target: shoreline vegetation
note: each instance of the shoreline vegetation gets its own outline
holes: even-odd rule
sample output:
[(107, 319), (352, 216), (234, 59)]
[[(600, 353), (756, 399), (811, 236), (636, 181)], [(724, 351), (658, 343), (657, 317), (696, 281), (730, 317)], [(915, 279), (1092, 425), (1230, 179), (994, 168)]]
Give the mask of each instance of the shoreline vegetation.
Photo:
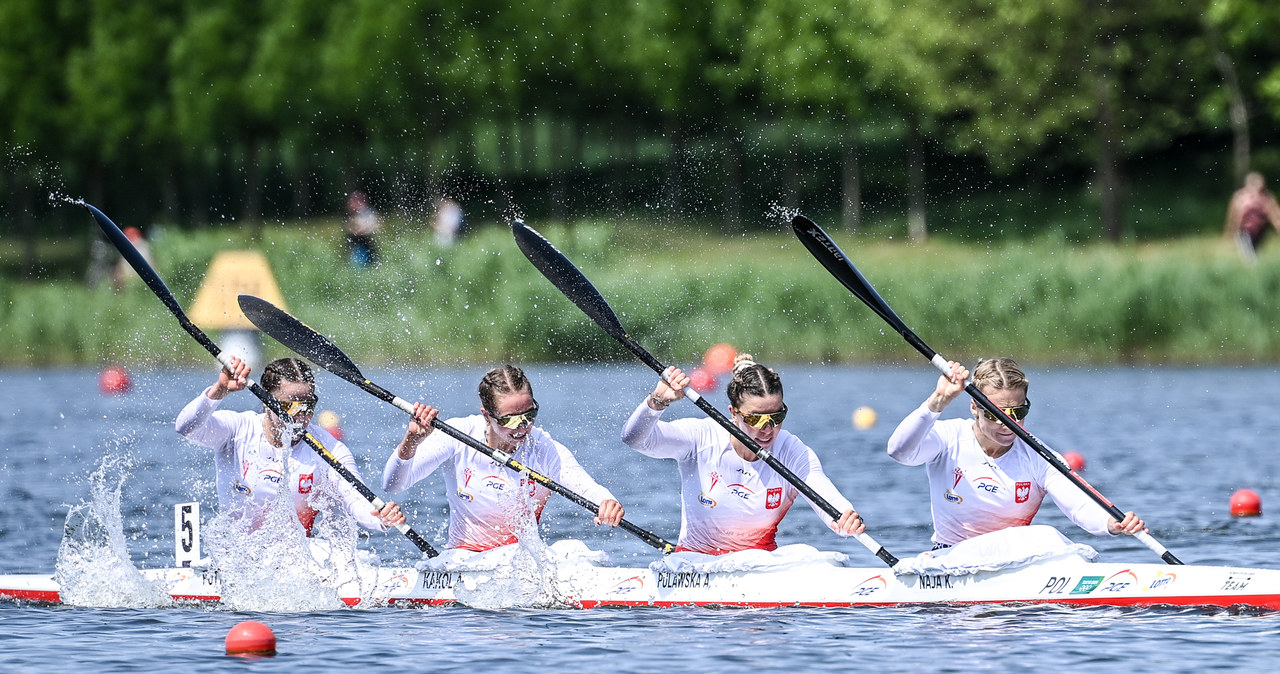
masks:
[[(1266, 242), (1256, 265), (1246, 266), (1223, 238), (1203, 235), (1141, 243), (1066, 242), (1060, 235), (964, 243), (937, 236), (922, 244), (867, 233), (852, 235), (827, 224), (827, 230), (912, 330), (945, 355), (968, 362), (1000, 353), (1043, 364), (1276, 364), (1280, 353), (1280, 243)], [(631, 357), (546, 281), (520, 253), (506, 227), (480, 227), (448, 249), (437, 248), (429, 228), (390, 220), (380, 241), (384, 262), (374, 269), (348, 266), (339, 222), (331, 219), (265, 226), (253, 242), (250, 228), (158, 229), (150, 242), (158, 271), (187, 311), (216, 251), (253, 247), (266, 253), (290, 313), (332, 338), (359, 362), (377, 365), (627, 361)], [(709, 345), (726, 341), (775, 363), (902, 363), (920, 356), (821, 267), (780, 220), (764, 230), (727, 236), (687, 226), (635, 221), (602, 224), (591, 219), (570, 226), (530, 222), (579, 266), (605, 296), (633, 337), (665, 362), (696, 365)], [(0, 367), (91, 366), (112, 363), (152, 367), (207, 366), (208, 358), (139, 279), (133, 275), (123, 289), (87, 288), (79, 278), (24, 280), (0, 277)], [(284, 349), (264, 336), (267, 354)]]

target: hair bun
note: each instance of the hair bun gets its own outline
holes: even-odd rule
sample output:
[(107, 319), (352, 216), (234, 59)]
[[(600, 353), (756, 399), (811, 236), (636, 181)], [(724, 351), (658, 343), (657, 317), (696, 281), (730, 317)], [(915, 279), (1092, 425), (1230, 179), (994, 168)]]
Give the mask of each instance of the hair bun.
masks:
[(739, 353), (734, 360), (733, 371), (735, 374), (741, 370), (747, 368), (757, 365), (752, 355), (747, 353)]

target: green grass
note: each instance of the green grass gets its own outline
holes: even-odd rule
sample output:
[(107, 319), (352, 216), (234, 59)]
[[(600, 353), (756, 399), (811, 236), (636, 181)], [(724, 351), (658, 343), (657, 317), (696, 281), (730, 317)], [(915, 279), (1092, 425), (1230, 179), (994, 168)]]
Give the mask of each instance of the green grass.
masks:
[[(831, 233), (891, 306), (926, 342), (946, 355), (967, 361), (1000, 353), (1044, 363), (1280, 363), (1280, 246), (1273, 241), (1253, 268), (1242, 265), (1232, 248), (1218, 238), (1195, 237), (1140, 244), (1071, 243), (1053, 236), (980, 245), (937, 237), (922, 245), (871, 234), (855, 237)], [(437, 250), (429, 232), (392, 221), (382, 242), (386, 262), (376, 269), (352, 269), (345, 263), (338, 221), (267, 225), (260, 242), (252, 243), (246, 230), (225, 227), (187, 232), (163, 229), (152, 243), (159, 273), (187, 309), (214, 254), (221, 249), (253, 246), (267, 254), (290, 312), (331, 337), (362, 365), (604, 360), (624, 360), (631, 357), (544, 279), (520, 253), (506, 227), (482, 228), (451, 250)], [(709, 345), (724, 340), (771, 362), (903, 362), (920, 356), (818, 265), (784, 226), (732, 237), (671, 223), (583, 221), (571, 226), (533, 224), (582, 269), (609, 301), (633, 337), (665, 362), (694, 364)], [(122, 363), (159, 366), (207, 365), (208, 357), (180, 328), (160, 302), (137, 280), (118, 292), (106, 286), (91, 290), (74, 280), (28, 281), (0, 277), (0, 365), (22, 367)]]

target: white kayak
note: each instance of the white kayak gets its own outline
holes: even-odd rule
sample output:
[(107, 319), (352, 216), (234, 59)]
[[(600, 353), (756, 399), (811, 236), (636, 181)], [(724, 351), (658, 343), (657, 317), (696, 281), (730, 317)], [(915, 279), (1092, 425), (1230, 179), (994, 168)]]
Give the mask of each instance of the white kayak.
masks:
[[(995, 548), (976, 538), (950, 550), (903, 560), (894, 568), (849, 566), (847, 556), (796, 544), (771, 552), (755, 550), (719, 556), (677, 553), (642, 567), (609, 567), (605, 554), (589, 551), (579, 541), (562, 541), (544, 548), (543, 564), (512, 564), (530, 559), (519, 544), (484, 553), (452, 550), (408, 568), (386, 568), (362, 563), (328, 583), (347, 605), (494, 605), (495, 595), (525, 595), (506, 604), (579, 608), (655, 606), (834, 607), (996, 603), (1131, 606), (1239, 606), (1280, 610), (1280, 570), (1150, 563), (1097, 563), (1091, 547), (1071, 543), (1050, 527), (1034, 526), (1001, 532)], [(140, 571), (144, 578), (160, 586), (177, 602), (217, 603), (222, 599), (216, 571), (184, 567)], [(52, 575), (0, 575), (0, 598), (60, 603), (59, 586)], [(1018, 553), (994, 562), (973, 560), (986, 558), (1016, 537)]]

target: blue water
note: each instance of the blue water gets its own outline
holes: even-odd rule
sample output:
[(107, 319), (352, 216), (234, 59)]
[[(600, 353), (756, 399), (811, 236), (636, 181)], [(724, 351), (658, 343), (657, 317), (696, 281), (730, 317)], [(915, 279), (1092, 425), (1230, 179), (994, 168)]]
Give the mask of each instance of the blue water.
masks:
[[(300, 613), (242, 613), (216, 608), (106, 609), (0, 603), (0, 669), (22, 671), (58, 667), (100, 671), (374, 667), (389, 671), (514, 671), (796, 669), (827, 671), (862, 669), (953, 671), (1082, 667), (1106, 671), (1270, 670), (1279, 652), (1280, 613), (1204, 609), (1145, 609), (1037, 607), (912, 607), (888, 609), (732, 609), (482, 610), (463, 607), (336, 610)], [(1267, 508), (1280, 497), (1274, 369), (1117, 369), (1052, 371), (1033, 367), (1031, 430), (1059, 451), (1080, 450), (1089, 462), (1085, 476), (1120, 507), (1144, 515), (1155, 536), (1188, 563), (1280, 568), (1280, 529)], [(213, 369), (197, 372), (135, 372), (133, 392), (119, 397), (98, 394), (95, 371), (0, 371), (0, 573), (52, 573), (69, 507), (90, 499), (90, 476), (108, 456), (124, 459), (121, 511), (130, 556), (138, 568), (172, 565), (172, 504), (198, 499), (208, 520), (215, 511), (211, 457), (173, 434), (172, 417), (213, 378)], [(893, 368), (781, 367), (791, 412), (786, 425), (817, 450), (828, 473), (864, 516), (874, 537), (899, 557), (925, 549), (931, 530), (923, 469), (898, 466), (882, 453), (893, 424), (929, 394), (937, 375), (923, 364)], [(620, 423), (654, 383), (654, 374), (640, 365), (530, 367), (544, 428), (575, 451), (583, 465), (623, 501), (630, 520), (674, 541), (679, 529), (678, 481), (673, 464), (639, 456), (616, 441)], [(335, 410), (367, 481), (376, 487), (383, 462), (403, 432), (403, 414), (337, 378), (321, 375), (321, 408)], [(477, 411), (475, 388), (481, 368), (365, 372), (372, 380), (408, 399), (423, 398), (455, 416)], [(655, 551), (626, 533), (594, 527), (579, 507), (554, 498), (542, 521), (545, 539), (580, 538), (622, 564), (646, 564)], [(794, 508), (779, 539), (843, 551), (871, 567), (880, 563), (856, 543), (832, 537), (807, 507)], [(442, 480), (418, 484), (402, 502), (415, 529), (442, 545), (446, 520)], [(223, 655), (223, 639), (232, 625), (251, 618), (272, 626), (280, 643), (277, 657), (252, 661)], [(1037, 518), (1098, 549), (1106, 561), (1156, 562), (1151, 552), (1129, 538), (1096, 538), (1073, 528), (1050, 503)], [(395, 531), (362, 542), (388, 563), (411, 563), (419, 552)], [(1227, 499), (1240, 486), (1257, 490), (1268, 514), (1255, 519), (1231, 519)], [(866, 432), (853, 429), (850, 414), (863, 404), (877, 410), (880, 422)], [(242, 393), (227, 406), (251, 410), (254, 400)], [(684, 403), (668, 416), (701, 414)]]

